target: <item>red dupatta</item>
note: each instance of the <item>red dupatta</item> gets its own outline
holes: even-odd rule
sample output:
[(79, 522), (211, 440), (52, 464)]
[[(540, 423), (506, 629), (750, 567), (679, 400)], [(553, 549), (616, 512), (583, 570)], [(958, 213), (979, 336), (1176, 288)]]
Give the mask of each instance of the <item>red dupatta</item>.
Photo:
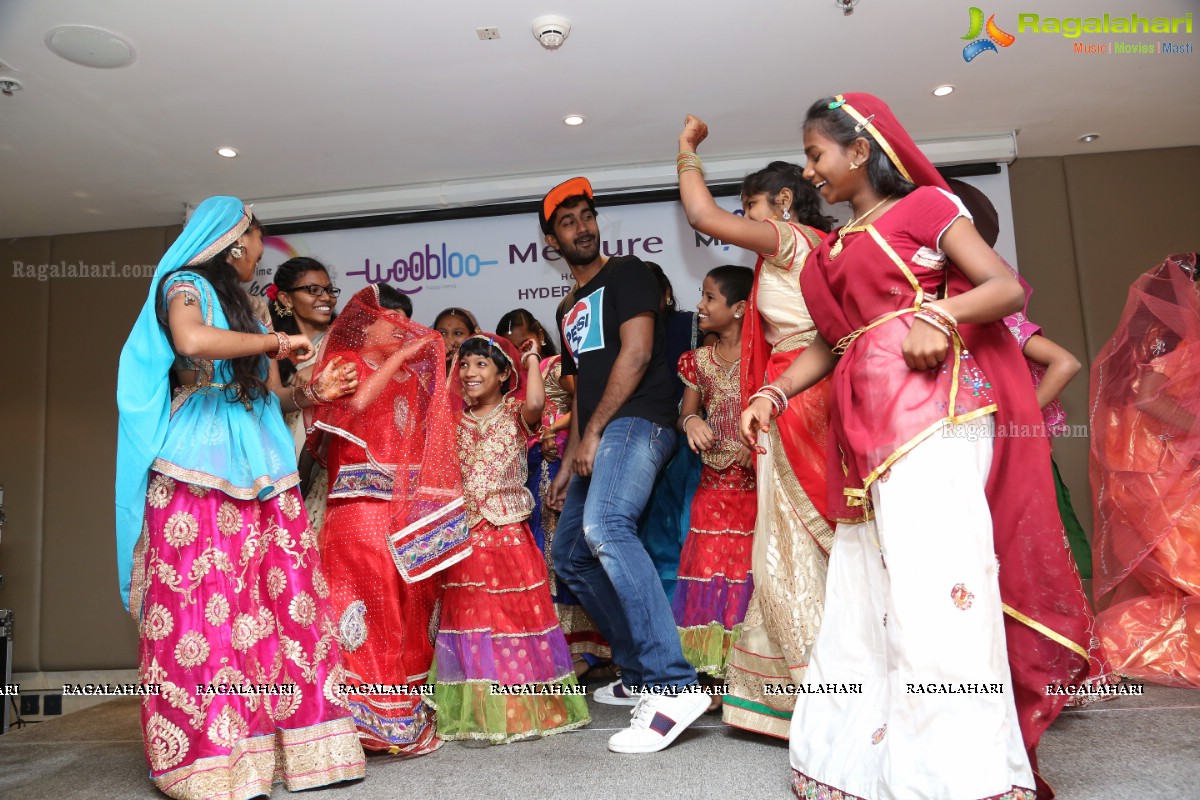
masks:
[[(827, 487), (827, 468), (824, 460), (814, 456), (827, 446), (826, 436), (829, 413), (828, 403), (830, 380), (825, 379), (789, 400), (788, 409), (774, 421), (787, 462), (811, 503), (831, 528)], [(752, 395), (764, 384), (775, 379), (805, 348), (775, 352), (767, 341), (758, 307), (759, 281), (764, 259), (761, 254), (756, 264), (742, 330), (740, 384), (743, 407), (748, 406)], [(810, 248), (817, 247), (824, 234), (817, 229), (792, 223), (793, 227)], [(827, 543), (822, 537), (816, 537), (821, 550), (828, 552)]]
[[(1069, 697), (1046, 693), (1051, 685), (1075, 685), (1102, 672), (1096, 657), (1092, 615), (1067, 546), (1056, 500), (1048, 441), (1045, 435), (996, 437), (992, 463), (985, 489), (993, 521), (995, 551), (1000, 564), (999, 579), (1004, 608), (1008, 655), (1021, 731), (1038, 783), (1038, 797), (1049, 798), (1054, 794), (1037, 773), (1036, 747), (1041, 735), (1059, 713)], [(989, 323), (960, 325), (958, 333), (992, 385), (997, 404), (995, 426), (998, 431), (1042, 431), (1042, 418), (1021, 351), (1001, 320)], [(918, 186), (934, 186), (948, 191), (948, 186), (881, 99), (856, 92), (835, 98), (841, 111), (851, 116), (885, 153), (903, 177)], [(873, 320), (854, 318), (828, 281), (829, 243), (815, 250), (800, 278), (807, 306), (824, 339), (835, 343)], [(960, 270), (946, 264), (948, 297), (974, 288)], [(864, 282), (872, 279), (871, 268), (879, 272), (895, 268), (882, 253), (879, 259), (862, 265)], [(841, 255), (842, 262), (852, 257), (849, 250)], [(936, 483), (930, 483), (931, 496), (936, 495)]]
[(313, 374), (318, 374), (332, 358), (339, 357), (356, 363), (360, 386), (354, 395), (305, 410), (309, 448), (324, 464), (330, 436), (366, 454), (358, 496), (377, 496), (390, 502), (389, 527), (378, 534), (386, 537), (400, 576), (409, 583), (432, 575), (471, 553), (455, 439), (454, 421), (447, 395), (444, 344), (439, 334), (379, 305), (377, 287), (371, 286), (355, 294), (325, 336)]

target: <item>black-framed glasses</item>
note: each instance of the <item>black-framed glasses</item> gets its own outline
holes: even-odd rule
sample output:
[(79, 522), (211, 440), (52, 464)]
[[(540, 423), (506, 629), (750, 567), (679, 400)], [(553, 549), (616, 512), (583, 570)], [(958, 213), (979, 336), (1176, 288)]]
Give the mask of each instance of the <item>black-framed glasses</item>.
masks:
[(304, 290), (312, 296), (317, 297), (324, 293), (336, 298), (340, 295), (341, 290), (331, 285), (329, 286), (314, 284), (293, 287), (286, 291), (294, 292)]

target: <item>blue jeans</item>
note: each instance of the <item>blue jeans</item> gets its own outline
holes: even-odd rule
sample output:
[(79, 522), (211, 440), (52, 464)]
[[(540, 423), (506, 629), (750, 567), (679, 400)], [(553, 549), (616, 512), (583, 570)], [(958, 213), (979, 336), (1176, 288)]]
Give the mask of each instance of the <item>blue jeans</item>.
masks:
[(651, 559), (638, 536), (638, 520), (647, 503), (658, 472), (674, 452), (675, 432), (642, 418), (629, 417), (612, 420), (602, 434), (590, 477), (572, 476), (553, 543), (552, 556), (559, 579), (565, 581), (610, 644), (615, 662), (622, 668), (622, 682), (629, 686), (693, 686), (697, 681), (696, 672), (683, 655), (673, 613)]

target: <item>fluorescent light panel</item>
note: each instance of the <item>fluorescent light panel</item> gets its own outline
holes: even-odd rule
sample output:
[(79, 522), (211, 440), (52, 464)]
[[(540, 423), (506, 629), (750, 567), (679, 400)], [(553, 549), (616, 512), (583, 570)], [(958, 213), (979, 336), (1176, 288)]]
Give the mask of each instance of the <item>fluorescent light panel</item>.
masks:
[[(255, 215), (265, 222), (299, 221), (519, 202), (540, 199), (548, 189), (580, 172), (503, 177), (472, 181), (451, 181), (400, 187), (287, 198), (255, 199), (253, 203)], [(1015, 132), (991, 136), (921, 142), (917, 145), (936, 165), (943, 166), (974, 163), (1012, 163), (1017, 153)], [(610, 194), (677, 187), (677, 175), (673, 162), (582, 170), (598, 193)], [(705, 177), (710, 184), (739, 181), (771, 160), (781, 159), (803, 164), (805, 160), (803, 152), (704, 159)]]

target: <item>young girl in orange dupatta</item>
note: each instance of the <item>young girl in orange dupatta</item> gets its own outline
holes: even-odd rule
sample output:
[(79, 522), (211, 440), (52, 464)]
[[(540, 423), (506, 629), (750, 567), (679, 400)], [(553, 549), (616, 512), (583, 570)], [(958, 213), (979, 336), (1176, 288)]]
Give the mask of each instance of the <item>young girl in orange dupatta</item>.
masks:
[[(757, 509), (752, 557), (753, 590), (740, 634), (728, 654), (723, 717), (728, 725), (786, 739), (796, 695), (790, 690), (801, 683), (822, 615), (827, 562), (833, 531), (827, 515), (825, 456), (829, 384), (826, 380), (790, 400), (775, 426), (758, 441), (762, 455), (756, 459)], [(746, 177), (742, 187), (743, 217), (720, 209), (705, 185), (696, 148), (708, 134), (705, 124), (689, 115), (679, 138), (678, 168), (681, 200), (690, 224), (699, 231), (760, 254), (746, 310), (741, 342), (740, 387), (743, 404), (765, 382), (775, 378), (810, 345), (817, 335), (797, 281), (807, 256), (834, 221), (821, 213), (819, 197), (796, 165), (777, 161)]]
[(799, 279), (820, 337), (743, 412), (742, 426), (748, 443), (771, 424), (777, 394), (794, 395), (832, 371), (829, 459), (831, 516), (838, 522), (829, 569), (824, 616), (792, 722), (790, 756), (797, 796), (910, 797), (1006, 800), (1053, 796), (1036, 774), (1035, 744), (1069, 697), (1051, 687), (1074, 685), (1099, 665), (1089, 658), (1093, 620), (1063, 537), (1039, 406), (1020, 349), (1001, 319), (1023, 307), (1024, 293), (995, 252), (978, 236), (964, 208), (882, 101), (870, 95), (852, 94), (820, 101), (810, 108), (805, 125), (806, 176), (829, 203), (850, 202), (852, 220), (815, 249)]

